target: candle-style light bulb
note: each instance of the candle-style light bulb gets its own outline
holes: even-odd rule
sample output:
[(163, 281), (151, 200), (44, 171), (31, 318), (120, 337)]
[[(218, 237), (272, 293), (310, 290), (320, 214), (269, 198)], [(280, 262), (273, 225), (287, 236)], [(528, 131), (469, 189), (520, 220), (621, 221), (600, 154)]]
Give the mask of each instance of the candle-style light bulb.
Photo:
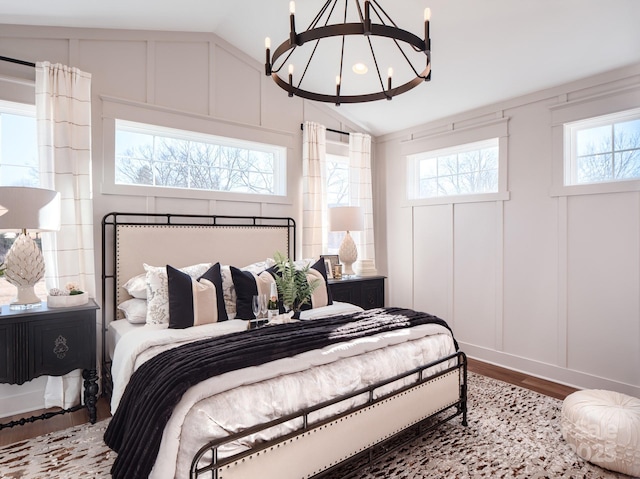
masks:
[(431, 12), (430, 8), (425, 8), (424, 12), (425, 34), (425, 42), (426, 50), (430, 51), (430, 24)]
[(341, 78), (338, 74), (338, 76), (336, 76), (336, 85), (340, 85), (341, 81)]
[(291, 1), (289, 5), (290, 15), (290, 41), (291, 45), (297, 44), (297, 39), (295, 21), (295, 2)]
[(266, 37), (265, 40), (265, 47), (266, 49), (270, 49), (271, 47), (271, 41), (269, 37)]

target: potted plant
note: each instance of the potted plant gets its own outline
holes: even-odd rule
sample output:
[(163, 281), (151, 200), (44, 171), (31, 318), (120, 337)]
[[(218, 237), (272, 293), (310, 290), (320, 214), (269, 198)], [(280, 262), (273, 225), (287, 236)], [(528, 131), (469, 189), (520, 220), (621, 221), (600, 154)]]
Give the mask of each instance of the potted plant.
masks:
[(299, 315), (301, 308), (304, 304), (310, 303), (312, 293), (319, 284), (319, 280), (315, 279), (310, 281), (306, 277), (310, 267), (308, 264), (302, 268), (296, 268), (294, 262), (278, 251), (274, 255), (276, 273), (275, 280), (277, 286), (279, 297), (283, 304), (285, 311), (293, 311), (295, 316)]

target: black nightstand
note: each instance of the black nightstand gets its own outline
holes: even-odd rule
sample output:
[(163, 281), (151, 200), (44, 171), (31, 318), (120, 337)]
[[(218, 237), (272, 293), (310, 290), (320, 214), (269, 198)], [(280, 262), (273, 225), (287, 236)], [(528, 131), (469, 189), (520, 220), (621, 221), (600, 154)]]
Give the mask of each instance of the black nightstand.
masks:
[(383, 307), (385, 302), (384, 297), (384, 276), (354, 276), (349, 278), (337, 279), (329, 279), (328, 283), (331, 290), (333, 300), (343, 302), (352, 303), (365, 309), (369, 309)]
[[(87, 304), (68, 308), (48, 308), (45, 302), (40, 307), (24, 310), (13, 310), (3, 305), (0, 316), (0, 383), (21, 384), (43, 375), (61, 376), (77, 369), (83, 369), (84, 387), (84, 401), (89, 413), (91, 424), (96, 422), (96, 403), (98, 390), (96, 364), (96, 311), (98, 307), (92, 299)], [(49, 413), (0, 425), (0, 429), (20, 425), (78, 409), (83, 406), (78, 406), (54, 413)]]

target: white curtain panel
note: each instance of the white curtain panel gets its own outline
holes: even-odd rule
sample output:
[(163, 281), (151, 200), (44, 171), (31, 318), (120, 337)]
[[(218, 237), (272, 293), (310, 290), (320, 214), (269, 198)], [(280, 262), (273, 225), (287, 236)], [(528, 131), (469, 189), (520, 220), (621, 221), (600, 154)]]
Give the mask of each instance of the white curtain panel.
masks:
[[(61, 195), (61, 228), (58, 232), (43, 235), (43, 251), (47, 265), (45, 279), (48, 289), (55, 287), (64, 288), (66, 284), (72, 282), (77, 284), (92, 297), (95, 297), (95, 282), (91, 172), (91, 75), (75, 68), (39, 61), (36, 65), (36, 113), (41, 186), (58, 191)], [(45, 407), (69, 407), (79, 402), (81, 380), (77, 371), (62, 378), (49, 378), (45, 395)]]
[(364, 214), (364, 230), (352, 234), (358, 250), (358, 260), (368, 259), (374, 261), (375, 257), (374, 232), (373, 205), (371, 165), (371, 138), (369, 134), (355, 133), (350, 133), (349, 137), (350, 187), (350, 205), (363, 207)]
[(328, 229), (328, 218), (326, 188), (326, 129), (323, 125), (306, 121), (303, 128), (303, 202), (302, 247), (303, 258), (316, 258), (326, 250)]

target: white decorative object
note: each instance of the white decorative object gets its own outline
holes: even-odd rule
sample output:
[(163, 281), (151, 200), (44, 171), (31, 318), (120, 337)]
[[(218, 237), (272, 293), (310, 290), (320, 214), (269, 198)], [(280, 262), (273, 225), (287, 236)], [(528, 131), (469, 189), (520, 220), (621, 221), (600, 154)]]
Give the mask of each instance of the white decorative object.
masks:
[(344, 265), (343, 275), (355, 275), (352, 265), (357, 259), (357, 247), (350, 234), (350, 231), (358, 231), (363, 229), (364, 221), (362, 208), (354, 206), (342, 206), (329, 209), (330, 231), (347, 231), (343, 240), (340, 246), (339, 251), (340, 262)]
[(80, 294), (68, 295), (59, 295), (55, 296), (49, 295), (47, 297), (47, 306), (50, 308), (60, 308), (76, 306), (80, 305), (87, 304), (89, 299), (89, 294), (86, 292)]
[(573, 393), (566, 397), (563, 403), (561, 414), (561, 434), (577, 455), (586, 460), (607, 469), (623, 473), (635, 477), (640, 477), (640, 399), (617, 392), (604, 390), (582, 390)]
[(56, 191), (39, 188), (23, 187), (0, 187), (0, 204), (8, 211), (0, 217), (0, 230), (17, 230), (21, 231), (5, 258), (6, 269), (5, 276), (8, 282), (17, 287), (17, 297), (11, 304), (11, 308), (26, 308), (41, 304), (41, 299), (35, 294), (34, 286), (44, 275), (44, 259), (39, 247), (26, 231), (54, 231), (59, 229), (60, 209), (60, 194)]

